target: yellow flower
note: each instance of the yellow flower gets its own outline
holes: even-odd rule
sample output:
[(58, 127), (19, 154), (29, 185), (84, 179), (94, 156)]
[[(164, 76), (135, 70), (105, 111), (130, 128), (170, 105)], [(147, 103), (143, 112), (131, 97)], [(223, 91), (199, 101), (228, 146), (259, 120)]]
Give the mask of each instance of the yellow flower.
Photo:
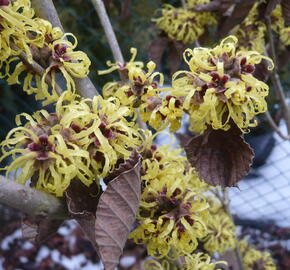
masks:
[(57, 114), (62, 116), (60, 122), (63, 127), (73, 129), (71, 136), (72, 139), (77, 141), (81, 148), (86, 149), (90, 153), (92, 169), (97, 177), (106, 177), (109, 172), (113, 169), (117, 162), (124, 159), (128, 159), (133, 149), (138, 148), (141, 144), (141, 136), (135, 127), (133, 122), (129, 122), (127, 118), (131, 113), (129, 109), (121, 106), (118, 100), (113, 98), (106, 100), (99, 96), (95, 96), (92, 100), (88, 99), (84, 99), (80, 101), (74, 101), (64, 106), (60, 100), (57, 104)]
[[(0, 14), (1, 18), (0, 25), (1, 29), (0, 60), (1, 67), (6, 71), (1, 74), (2, 79), (8, 75), (8, 83), (11, 84), (19, 83), (19, 76), (25, 73), (24, 86), (24, 90), (29, 94), (36, 93), (36, 99), (44, 100), (42, 105), (46, 105), (56, 101), (61, 93), (57, 93), (56, 76), (59, 83), (63, 79), (67, 91), (72, 93), (76, 92), (74, 78), (84, 78), (89, 72), (90, 61), (85, 53), (79, 51), (75, 51), (77, 44), (76, 38), (71, 34), (63, 34), (60, 28), (52, 26), (49, 22), (39, 18), (34, 18), (34, 13), (29, 0), (20, 0), (14, 1), (6, 0), (2, 0), (2, 5), (0, 1)], [(40, 61), (45, 70), (44, 74), (35, 73), (27, 63), (23, 64), (18, 57), (23, 50), (26, 54), (30, 64), (33, 60)], [(10, 67), (16, 61), (18, 62), (10, 75)], [(68, 37), (72, 37), (73, 41), (66, 40)]]
[(217, 262), (213, 262), (208, 254), (203, 253), (199, 252), (201, 253), (196, 253), (184, 257), (184, 261), (181, 266), (175, 266), (174, 263), (170, 263), (169, 261), (163, 260), (159, 262), (155, 260), (146, 260), (144, 264), (144, 270), (198, 270), (217, 270), (222, 269), (217, 266), (217, 264), (225, 264), (226, 266), (226, 262), (221, 261)]
[(213, 262), (212, 262), (210, 257), (208, 254), (202, 253), (196, 253), (192, 255), (190, 255), (185, 257), (185, 266), (184, 270), (217, 270), (222, 269), (217, 266), (217, 264), (222, 264), (226, 265), (227, 263), (223, 261)]
[(272, 28), (275, 32), (279, 34), (282, 29), (285, 28), (285, 22), (282, 13), (282, 8), (280, 4), (279, 3), (273, 11), (272, 10), (271, 16)]
[(206, 4), (210, 2), (210, 0), (188, 0), (186, 1), (187, 3), (187, 7), (189, 8), (193, 8), (197, 6)]
[(208, 205), (204, 197), (201, 193), (204, 189), (204, 185), (197, 175), (193, 168), (189, 168), (186, 162), (186, 158), (178, 155), (179, 149), (171, 151), (166, 147), (157, 148), (153, 145), (144, 152), (144, 158), (142, 164), (142, 179), (144, 188), (142, 193), (139, 212), (137, 219), (140, 223), (138, 227), (129, 235), (137, 244), (147, 244), (148, 254), (155, 257), (160, 258), (167, 256), (175, 258), (181, 255), (189, 254), (197, 248), (198, 240), (204, 237), (207, 233), (206, 226), (208, 211)]
[(130, 62), (120, 63), (118, 62), (114, 63), (110, 62), (112, 61), (107, 61), (107, 66), (109, 66), (109, 69), (101, 71), (98, 71), (98, 74), (101, 75), (109, 74), (110, 73), (117, 70), (121, 71), (128, 70), (132, 67), (143, 68), (144, 66), (143, 62), (137, 61), (135, 61), (137, 54), (137, 49), (135, 48), (131, 48), (130, 51), (132, 55), (130, 60), (128, 61)]
[(216, 20), (210, 12), (196, 12), (188, 10), (181, 8), (175, 8), (172, 6), (167, 4), (161, 9), (162, 13), (162, 17), (153, 20), (156, 24), (158, 28), (166, 33), (168, 37), (174, 40), (180, 41), (185, 44), (190, 44), (197, 40), (204, 32), (204, 26), (216, 23)]
[[(121, 71), (125, 76), (122, 81), (118, 82), (110, 82), (106, 84), (103, 88), (103, 95), (107, 98), (111, 96), (115, 97), (119, 99), (122, 105), (130, 107), (133, 112), (135, 108), (140, 108), (141, 117), (143, 121), (151, 123), (150, 119), (153, 107), (152, 100), (159, 100), (159, 96), (162, 91), (165, 91), (165, 89), (160, 89), (159, 86), (163, 86), (164, 76), (160, 72), (155, 72), (156, 64), (151, 60), (146, 66), (148, 71), (144, 71), (143, 68), (144, 64), (141, 62), (135, 62), (137, 52), (135, 48), (131, 48), (132, 57), (129, 62), (122, 65), (119, 63), (113, 64), (109, 63), (112, 67), (107, 71), (102, 71), (98, 74), (105, 74), (112, 71), (117, 70)], [(155, 81), (156, 77), (158, 77), (159, 81)]]
[[(29, 0), (19, 0), (15, 1), (5, 0), (0, 1), (0, 13), (1, 19), (0, 23), (1, 31), (0, 36), (1, 40), (0, 49), (0, 60), (3, 61), (7, 60), (8, 57), (18, 55), (23, 51), (26, 53), (30, 62), (32, 61), (32, 56), (29, 45), (34, 44), (39, 45), (39, 36), (40, 34), (38, 30), (37, 25), (32, 18), (34, 13)], [(15, 47), (11, 47), (11, 43), (13, 43)]]
[(280, 38), (282, 42), (285, 46), (289, 46), (290, 44), (290, 26), (283, 28), (280, 32)]
[(276, 270), (276, 267), (272, 258), (271, 257), (270, 253), (266, 252), (262, 252), (252, 247), (244, 240), (240, 241), (239, 245), (241, 253), (243, 260), (245, 270), (261, 269), (262, 270)]
[(190, 116), (191, 130), (197, 132), (203, 132), (209, 124), (213, 129), (222, 129), (226, 130), (230, 128), (230, 121), (232, 121), (243, 131), (247, 131), (249, 127), (256, 126), (255, 115), (267, 111), (267, 105), (265, 98), (268, 94), (269, 87), (264, 83), (253, 76), (256, 64), (260, 63), (262, 59), (268, 60), (273, 67), (272, 60), (254, 51), (236, 51), (238, 39), (232, 35), (222, 40), (221, 44), (212, 49), (203, 48), (187, 49), (184, 53), (184, 58), (191, 71), (178, 71), (173, 76), (173, 95), (184, 99), (183, 108)]
[(219, 202), (212, 198), (207, 198), (210, 205), (209, 209), (210, 213), (207, 224), (208, 234), (203, 240), (203, 248), (211, 254), (217, 252), (222, 255), (230, 248), (235, 248), (236, 244), (236, 237), (235, 226), (232, 221), (228, 215), (224, 210)]
[[(25, 75), (23, 90), (29, 94), (35, 93), (35, 98), (38, 100), (43, 100), (43, 106), (47, 105), (58, 100), (60, 94), (57, 90), (56, 86), (57, 82), (61, 80), (60, 74), (61, 74), (66, 86), (67, 91), (73, 94), (76, 90), (75, 85), (74, 78), (84, 78), (89, 73), (90, 60), (84, 52), (78, 51), (74, 51), (77, 45), (77, 42), (74, 36), (69, 34), (63, 35), (62, 31), (57, 27), (54, 29), (50, 23), (41, 19), (37, 19), (36, 21), (45, 42), (41, 48), (34, 48), (35, 57), (39, 56), (43, 61), (47, 62), (48, 66), (43, 75), (38, 74), (31, 70), (30, 67), (20, 62), (18, 58), (14, 58), (10, 60), (8, 65), (15, 61), (19, 61), (14, 70), (9, 76), (7, 80), (9, 84), (20, 84), (19, 77), (23, 72)], [(65, 38), (70, 35), (74, 38), (74, 42), (72, 43)], [(49, 74), (50, 79), (47, 78)]]
[[(41, 79), (41, 90), (46, 99), (43, 103), (45, 105), (54, 102), (58, 99), (59, 95), (56, 90), (56, 76), (61, 74), (65, 82), (66, 88), (65, 90), (74, 94), (76, 90), (74, 78), (83, 78), (87, 76), (89, 72), (89, 68), (91, 63), (89, 59), (85, 53), (81, 51), (77, 51), (73, 50), (77, 47), (77, 41), (75, 37), (71, 34), (66, 34), (60, 39), (58, 39), (49, 44), (49, 47), (51, 51), (51, 56), (49, 59), (49, 65)], [(52, 80), (51, 84), (52, 88), (50, 93), (49, 89), (50, 85), (47, 84), (47, 75), (50, 75)], [(66, 38), (70, 36), (75, 40), (72, 42), (68, 41)]]
[(238, 42), (237, 47), (238, 50), (251, 51), (256, 51), (264, 55), (265, 49), (265, 43), (266, 25), (262, 22), (258, 20), (258, 7), (260, 3), (259, 2), (254, 4), (248, 15), (243, 22), (234, 28), (231, 32), (234, 35), (238, 38)]
[[(90, 162), (90, 157), (88, 152), (83, 150), (75, 143), (64, 136), (66, 130), (59, 130), (59, 117), (43, 110), (36, 113), (32, 116), (25, 114), (20, 115), (15, 119), (19, 127), (10, 131), (5, 140), (1, 144), (3, 156), (1, 157), (0, 161), (8, 157), (12, 157), (12, 163), (4, 169), (9, 173), (14, 172), (14, 178), (20, 183), (24, 184), (32, 177), (32, 184), (36, 189), (43, 190), (58, 196), (63, 196), (63, 193), (69, 185), (71, 180), (75, 178), (80, 180), (87, 185), (91, 184), (94, 178), (93, 173), (89, 170)], [(29, 121), (22, 127), (20, 117), (24, 116)]]
[(240, 25), (234, 30), (232, 32), (238, 39), (239, 40), (238, 47), (239, 50), (247, 51), (249, 50), (256, 51), (260, 53), (264, 54), (265, 50), (265, 38), (266, 28), (265, 24), (261, 22), (251, 24), (247, 25), (242, 24)]
[(286, 27), (284, 18), (283, 17), (282, 12), (282, 8), (280, 4), (276, 6), (271, 15), (272, 27), (273, 30), (278, 34), (283, 45), (286, 46), (290, 45), (290, 26)]
[[(96, 97), (92, 100), (80, 100), (76, 98), (65, 104), (67, 92), (60, 97), (56, 107), (56, 113), (49, 113), (43, 110), (36, 113), (32, 116), (25, 114), (21, 114), (16, 118), (16, 122), (19, 127), (11, 130), (6, 139), (1, 143), (2, 153), (1, 161), (9, 157), (13, 159), (12, 163), (4, 169), (9, 173), (14, 172), (14, 178), (24, 185), (32, 176), (32, 181), (36, 188), (61, 196), (73, 179), (78, 179), (86, 185), (90, 185), (94, 179), (107, 176), (110, 170), (114, 168), (118, 161), (126, 159), (130, 156), (132, 149), (140, 147), (140, 135), (126, 119), (128, 109), (120, 106), (116, 100), (104, 100), (100, 97)], [(21, 124), (20, 117), (24, 116), (28, 121), (23, 127)]]
[(174, 132), (180, 128), (183, 115), (184, 114), (182, 104), (182, 99), (176, 97), (171, 95), (164, 95), (166, 96), (159, 97), (155, 96), (151, 96), (147, 98), (147, 102), (141, 105), (142, 110), (141, 111), (141, 117), (144, 122), (148, 122), (150, 126), (157, 130), (161, 130), (165, 129), (170, 124), (170, 132)]

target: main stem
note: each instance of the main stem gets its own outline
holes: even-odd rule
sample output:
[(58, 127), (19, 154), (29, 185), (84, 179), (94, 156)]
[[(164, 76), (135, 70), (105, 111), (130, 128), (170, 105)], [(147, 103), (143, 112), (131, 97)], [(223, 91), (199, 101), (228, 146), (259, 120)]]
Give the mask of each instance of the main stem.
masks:
[(0, 176), (0, 203), (19, 210), (29, 215), (37, 217), (41, 217), (51, 219), (59, 219), (63, 220), (69, 218), (69, 214), (65, 205), (61, 200), (51, 195), (31, 188)]
[[(233, 223), (234, 225), (234, 219), (231, 212), (230, 207), (229, 190), (229, 188), (224, 188), (223, 191), (223, 203), (222, 201), (225, 210)], [(236, 246), (234, 250), (237, 260), (239, 266), (239, 270), (243, 270), (245, 269), (244, 266), (242, 256), (240, 251), (239, 244), (237, 237), (237, 235), (235, 238)]]
[(187, 8), (186, 0), (181, 0), (182, 6), (184, 9), (188, 9)]

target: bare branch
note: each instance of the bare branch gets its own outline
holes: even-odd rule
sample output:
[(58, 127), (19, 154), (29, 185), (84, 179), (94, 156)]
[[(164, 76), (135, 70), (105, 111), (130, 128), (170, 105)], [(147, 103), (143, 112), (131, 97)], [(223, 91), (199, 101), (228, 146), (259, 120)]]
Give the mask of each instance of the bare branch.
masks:
[(33, 216), (49, 218), (50, 219), (59, 219), (63, 220), (69, 218), (69, 215), (65, 205), (61, 200), (49, 194), (39, 191), (30, 188), (24, 185), (14, 182), (16, 181), (8, 180), (0, 175), (0, 198), (1, 204), (3, 204), (19, 210), (25, 213)]
[(288, 136), (284, 135), (280, 128), (277, 125), (268, 111), (265, 114), (267, 118), (268, 122), (273, 129), (282, 139), (286, 140), (290, 140), (290, 136)]
[(186, 0), (181, 0), (182, 6), (184, 9), (188, 9), (187, 8)]
[(275, 48), (274, 40), (271, 27), (271, 18), (269, 15), (266, 19), (268, 36), (270, 45), (270, 55), (273, 60), (274, 64), (274, 68), (272, 73), (271, 76), (272, 83), (274, 84), (276, 90), (281, 103), (284, 118), (286, 123), (287, 129), (288, 134), (290, 134), (290, 110), (288, 106), (285, 94), (278, 74), (277, 63), (277, 59), (276, 55)]
[[(223, 205), (225, 210), (230, 218), (233, 224), (234, 224), (234, 219), (231, 212), (230, 207), (229, 191), (229, 187), (228, 189), (227, 187), (223, 189), (223, 200), (221, 201)], [(235, 238), (236, 246), (234, 250), (237, 260), (239, 266), (239, 270), (245, 270), (244, 265), (242, 257), (240, 250), (238, 241), (237, 236)]]
[(91, 1), (95, 8), (97, 12), (104, 30), (110, 47), (114, 57), (115, 61), (120, 63), (122, 64), (124, 63), (124, 59), (119, 45), (115, 34), (110, 21), (103, 2), (102, 0), (91, 0)]
[[(63, 27), (59, 18), (57, 12), (53, 3), (52, 0), (32, 0), (32, 5), (37, 15), (38, 16), (51, 22), (51, 24), (55, 27), (60, 27), (63, 31)], [(77, 91), (80, 95), (85, 97), (87, 98), (91, 98), (96, 95), (98, 95), (97, 89), (96, 89), (91, 81), (87, 76), (86, 78), (82, 79), (74, 79), (76, 86)]]

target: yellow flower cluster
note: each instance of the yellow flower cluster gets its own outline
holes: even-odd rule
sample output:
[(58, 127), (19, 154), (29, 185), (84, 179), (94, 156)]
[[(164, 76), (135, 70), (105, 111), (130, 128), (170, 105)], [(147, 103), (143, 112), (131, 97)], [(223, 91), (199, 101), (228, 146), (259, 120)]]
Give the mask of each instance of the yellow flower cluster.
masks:
[(218, 267), (218, 263), (220, 265), (225, 265), (226, 263), (222, 261), (216, 262), (212, 262), (210, 256), (204, 253), (199, 252), (201, 253), (196, 253), (184, 257), (184, 262), (182, 266), (178, 267), (170, 264), (168, 261), (164, 260), (161, 262), (159, 262), (155, 260), (146, 260), (144, 264), (144, 270), (218, 270), (223, 268)]
[[(56, 195), (61, 196), (73, 179), (78, 179), (86, 185), (90, 185), (94, 179), (106, 176), (114, 167), (118, 161), (128, 158), (132, 150), (140, 145), (140, 135), (126, 119), (129, 112), (128, 108), (123, 107), (114, 99), (104, 100), (100, 97), (96, 97), (92, 100), (86, 99), (81, 100), (75, 99), (66, 105), (63, 101), (67, 93), (63, 93), (56, 106), (56, 112), (51, 114), (43, 110), (37, 112), (32, 116), (25, 114), (20, 115), (15, 119), (18, 127), (10, 131), (6, 139), (1, 144), (3, 156), (1, 157), (0, 162), (8, 157), (12, 157), (13, 161), (10, 165), (2, 169), (9, 173), (14, 172), (14, 178), (23, 185), (31, 178), (36, 188)], [(28, 121), (23, 127), (21, 123), (21, 117), (25, 117)]]
[(248, 51), (246, 50), (256, 51), (262, 54), (265, 52), (265, 40), (266, 26), (263, 22), (259, 21), (258, 20), (258, 7), (259, 3), (255, 3), (248, 15), (241, 24), (240, 24), (234, 28), (231, 32), (234, 35), (238, 38), (238, 50), (243, 50)]
[[(156, 23), (158, 29), (165, 32), (168, 36), (170, 38), (174, 40), (180, 41), (185, 44), (190, 44), (196, 41), (204, 32), (206, 25), (211, 25), (216, 23), (215, 17), (209, 12), (197, 12), (180, 8), (176, 8), (167, 4), (163, 6), (162, 11), (162, 17), (151, 20)], [(190, 1), (190, 7), (193, 7), (210, 1)]]
[(207, 198), (210, 206), (209, 208), (210, 214), (208, 218), (207, 228), (208, 232), (207, 236), (203, 240), (203, 248), (211, 254), (217, 252), (220, 254), (224, 254), (228, 249), (236, 247), (236, 239), (235, 226), (232, 221), (228, 215), (224, 210), (221, 204), (216, 200), (212, 198)]
[[(0, 58), (1, 64), (6, 61), (9, 56), (14, 56), (19, 55), (23, 50), (27, 55), (29, 60), (32, 61), (32, 56), (30, 50), (29, 45), (33, 44), (37, 45), (41, 45), (42, 41), (41, 34), (38, 30), (37, 25), (33, 20), (34, 12), (31, 8), (30, 0), (18, 0), (14, 1), (6, 0), (0, 0), (0, 14), (1, 18), (0, 23), (1, 30), (0, 35), (1, 39), (0, 50)], [(13, 46), (10, 45), (13, 43)]]
[[(265, 37), (267, 29), (264, 21), (262, 21), (259, 15), (259, 5), (264, 5), (263, 1), (259, 1), (254, 4), (248, 15), (241, 24), (240, 24), (230, 32), (234, 35), (239, 39), (238, 48), (240, 50), (253, 50), (258, 52), (264, 54), (266, 49), (265, 44)], [(286, 46), (290, 45), (290, 26), (286, 27), (284, 19), (282, 15), (282, 8), (280, 4), (278, 4), (271, 14), (272, 30), (278, 34), (282, 43)]]
[[(24, 91), (30, 94), (35, 93), (38, 100), (44, 100), (43, 106), (57, 101), (60, 93), (57, 89), (56, 75), (59, 81), (63, 80), (62, 84), (66, 85), (66, 89), (73, 94), (76, 90), (73, 78), (84, 78), (89, 72), (90, 61), (85, 53), (79, 51), (75, 51), (77, 44), (76, 38), (71, 34), (64, 34), (59, 27), (53, 27), (48, 21), (34, 17), (34, 13), (29, 0), (18, 0), (14, 1), (6, 0), (4, 5), (0, 5), (0, 12), (1, 20), (0, 25), (1, 29), (0, 62), (1, 67), (5, 65), (5, 71), (1, 78), (6, 77), (9, 84), (19, 84), (19, 78), (22, 73), (25, 73), (24, 84)], [(31, 69), (31, 65), (34, 59), (39, 64), (38, 73)], [(26, 54), (28, 61), (24, 63), (20, 61), (19, 57), (22, 53)], [(17, 65), (11, 72), (10, 67)], [(67, 39), (70, 37), (74, 40), (72, 42)]]
[[(171, 131), (177, 130), (179, 128), (183, 113), (181, 102), (170, 96), (161, 97), (162, 93), (168, 91), (168, 88), (160, 88), (163, 84), (164, 78), (163, 74), (154, 71), (156, 67), (155, 63), (151, 61), (147, 64), (147, 72), (143, 70), (144, 64), (141, 62), (136, 62), (135, 60), (137, 52), (135, 48), (131, 48), (132, 57), (130, 61), (124, 65), (108, 62), (107, 64), (111, 67), (108, 70), (99, 72), (100, 75), (106, 74), (115, 70), (118, 70), (126, 76), (121, 82), (108, 82), (103, 88), (103, 95), (105, 98), (114, 97), (118, 98), (121, 104), (130, 108), (134, 112), (135, 108), (139, 108), (142, 121), (147, 122), (154, 128), (158, 130), (162, 130), (170, 124), (171, 126)], [(158, 81), (155, 81), (156, 77), (160, 77)]]
[(139, 225), (135, 230), (131, 232), (130, 237), (138, 244), (147, 244), (148, 254), (157, 258), (168, 257), (172, 259), (176, 258), (181, 255), (192, 253), (197, 248), (198, 240), (206, 236), (207, 232), (206, 225), (208, 213), (208, 204), (202, 193), (207, 186), (199, 179), (195, 170), (188, 165), (185, 157), (180, 156), (180, 150), (170, 150), (164, 146), (158, 148), (153, 144), (150, 149), (145, 149), (141, 172), (142, 174), (143, 189), (139, 211), (137, 218)]
[(261, 269), (262, 270), (276, 270), (276, 267), (274, 262), (269, 252), (262, 252), (252, 247), (244, 240), (241, 240), (239, 244), (240, 249), (243, 260), (245, 270)]
[(173, 90), (172, 95), (183, 99), (183, 108), (190, 116), (191, 130), (195, 132), (202, 132), (206, 129), (208, 125), (215, 129), (229, 130), (231, 121), (232, 121), (243, 131), (247, 131), (248, 127), (256, 126), (255, 115), (267, 111), (267, 105), (265, 98), (268, 94), (269, 87), (264, 83), (253, 76), (255, 65), (260, 63), (264, 59), (268, 60), (273, 67), (272, 60), (254, 51), (237, 51), (237, 38), (233, 36), (229, 36), (213, 49), (203, 48), (187, 49), (184, 53), (184, 59), (189, 67), (190, 71), (179, 71), (173, 75)]
[(286, 27), (285, 25), (285, 21), (282, 14), (282, 8), (280, 4), (273, 10), (273, 11), (271, 15), (272, 21), (272, 27), (274, 31), (278, 34), (283, 45), (288, 46), (290, 45), (290, 26)]
[[(117, 63), (112, 64), (111, 62), (106, 63), (112, 67), (105, 71), (98, 71), (99, 75), (103, 75), (116, 70), (123, 72), (126, 77), (123, 82), (110, 82), (106, 84), (103, 88), (103, 96), (106, 98), (113, 96), (119, 99), (123, 106), (127, 106), (131, 108), (144, 107), (144, 104), (146, 104), (147, 100), (153, 97), (159, 96), (161, 90), (157, 87), (163, 85), (164, 78), (162, 74), (158, 72), (154, 72), (156, 65), (152, 60), (147, 65), (148, 70), (146, 73), (143, 69), (144, 65), (143, 62), (136, 62), (135, 59), (137, 54), (137, 50), (135, 48), (131, 48), (132, 57), (129, 62), (124, 65)], [(160, 81), (153, 81), (158, 76)]]

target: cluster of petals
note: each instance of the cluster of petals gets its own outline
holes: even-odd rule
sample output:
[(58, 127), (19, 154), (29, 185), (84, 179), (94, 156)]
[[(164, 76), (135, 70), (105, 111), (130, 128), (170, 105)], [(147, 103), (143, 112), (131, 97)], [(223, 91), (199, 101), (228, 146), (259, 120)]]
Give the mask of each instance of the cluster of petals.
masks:
[(187, 49), (184, 53), (184, 59), (189, 67), (190, 71), (179, 71), (173, 75), (173, 90), (172, 95), (183, 99), (183, 108), (190, 116), (190, 129), (195, 132), (203, 132), (209, 125), (214, 129), (219, 129), (228, 130), (232, 122), (236, 125), (243, 131), (247, 131), (249, 127), (256, 126), (255, 116), (267, 110), (267, 104), (265, 99), (268, 94), (269, 87), (264, 82), (260, 81), (254, 77), (255, 66), (265, 59), (270, 62), (268, 69), (273, 68), (273, 63), (270, 58), (266, 57), (255, 51), (237, 51), (237, 45), (238, 39), (234, 36), (228, 36), (218, 45), (212, 49), (202, 48)]
[(222, 256), (227, 250), (236, 248), (236, 230), (235, 226), (233, 222), (229, 216), (225, 211), (219, 200), (213, 197), (207, 197), (210, 206), (209, 208), (210, 214), (208, 218), (207, 225), (208, 233), (206, 237), (202, 240), (203, 244), (203, 247), (208, 253), (213, 254), (217, 251)]
[(239, 242), (239, 246), (241, 254), (243, 260), (244, 268), (246, 270), (258, 269), (269, 270), (275, 270), (277, 269), (273, 259), (270, 254), (269, 252), (263, 252), (250, 245), (246, 240), (243, 240)]
[[(9, 173), (14, 173), (14, 178), (19, 182), (24, 184), (31, 179), (32, 183), (37, 189), (46, 191), (61, 197), (73, 179), (78, 179), (87, 186), (101, 177), (106, 177), (119, 161), (126, 159), (130, 156), (132, 150), (138, 147), (140, 143), (140, 134), (126, 118), (129, 112), (127, 108), (121, 107), (116, 99), (105, 100), (98, 96), (92, 100), (75, 98), (68, 103), (64, 101), (67, 93), (63, 93), (57, 104), (55, 113), (48, 113), (45, 109), (35, 113), (31, 116), (27, 114), (21, 114), (16, 118), (17, 128), (11, 130), (1, 145), (2, 153), (1, 161), (9, 157), (13, 158), (11, 164), (2, 169)], [(27, 121), (23, 126), (21, 122), (21, 117), (25, 117)]]
[[(188, 255), (184, 257), (184, 262), (178, 268), (180, 270), (216, 270), (223, 269), (218, 267), (218, 265), (226, 265), (226, 262), (223, 261), (213, 262), (208, 254), (200, 252), (196, 253), (191, 254), (193, 255)], [(161, 262), (154, 260), (146, 260), (144, 264), (144, 270), (165, 270), (178, 269), (172, 265), (169, 261), (165, 260), (161, 261)]]
[[(182, 8), (176, 8), (166, 3), (161, 10), (162, 15), (159, 18), (153, 19), (158, 29), (166, 33), (166, 34), (170, 39), (179, 41), (185, 44), (190, 44), (194, 42), (204, 33), (206, 25), (210, 25), (216, 23), (215, 17), (209, 12), (197, 12), (190, 10)], [(210, 2), (208, 1), (191, 1), (190, 6), (194, 7), (205, 2)]]
[[(263, 6), (264, 2), (261, 0), (255, 3), (247, 16), (242, 23), (235, 27), (231, 32), (234, 35), (239, 39), (238, 48), (241, 50), (253, 50), (265, 54), (266, 48), (266, 38), (267, 28), (265, 22), (265, 18), (260, 15), (260, 5)], [(282, 8), (279, 3), (272, 12), (270, 18), (271, 16), (271, 27), (274, 32), (278, 35), (281, 42), (284, 46), (290, 45), (290, 27), (285, 25), (285, 21), (282, 14)]]
[(138, 216), (137, 217), (139, 224), (136, 229), (131, 232), (130, 237), (138, 244), (147, 244), (148, 254), (157, 258), (167, 257), (173, 259), (185, 254), (189, 254), (197, 248), (198, 240), (206, 236), (207, 232), (206, 224), (208, 213), (208, 204), (202, 193), (206, 188), (207, 185), (199, 179), (195, 170), (188, 165), (185, 157), (180, 156), (180, 150), (169, 150), (168, 147), (158, 147), (154, 145), (145, 151), (142, 164), (142, 176), (143, 188)]
[[(31, 7), (30, 0), (19, 0), (13, 1), (7, 0), (0, 4), (0, 13), (1, 19), (0, 24), (1, 28), (0, 65), (4, 71), (1, 75), (2, 78), (6, 77), (9, 84), (20, 84), (21, 75), (24, 74), (23, 90), (29, 94), (34, 93), (37, 100), (43, 100), (43, 106), (57, 101), (60, 93), (57, 89), (57, 85), (56, 76), (58, 81), (65, 86), (63, 90), (67, 90), (73, 94), (76, 90), (74, 78), (84, 78), (89, 73), (90, 61), (86, 54), (80, 51), (76, 51), (77, 42), (75, 37), (71, 34), (64, 34), (60, 28), (52, 26), (48, 21), (35, 17), (34, 11)], [(34, 60), (43, 71), (36, 71), (31, 68)], [(27, 62), (19, 60), (24, 58), (27, 58)]]

